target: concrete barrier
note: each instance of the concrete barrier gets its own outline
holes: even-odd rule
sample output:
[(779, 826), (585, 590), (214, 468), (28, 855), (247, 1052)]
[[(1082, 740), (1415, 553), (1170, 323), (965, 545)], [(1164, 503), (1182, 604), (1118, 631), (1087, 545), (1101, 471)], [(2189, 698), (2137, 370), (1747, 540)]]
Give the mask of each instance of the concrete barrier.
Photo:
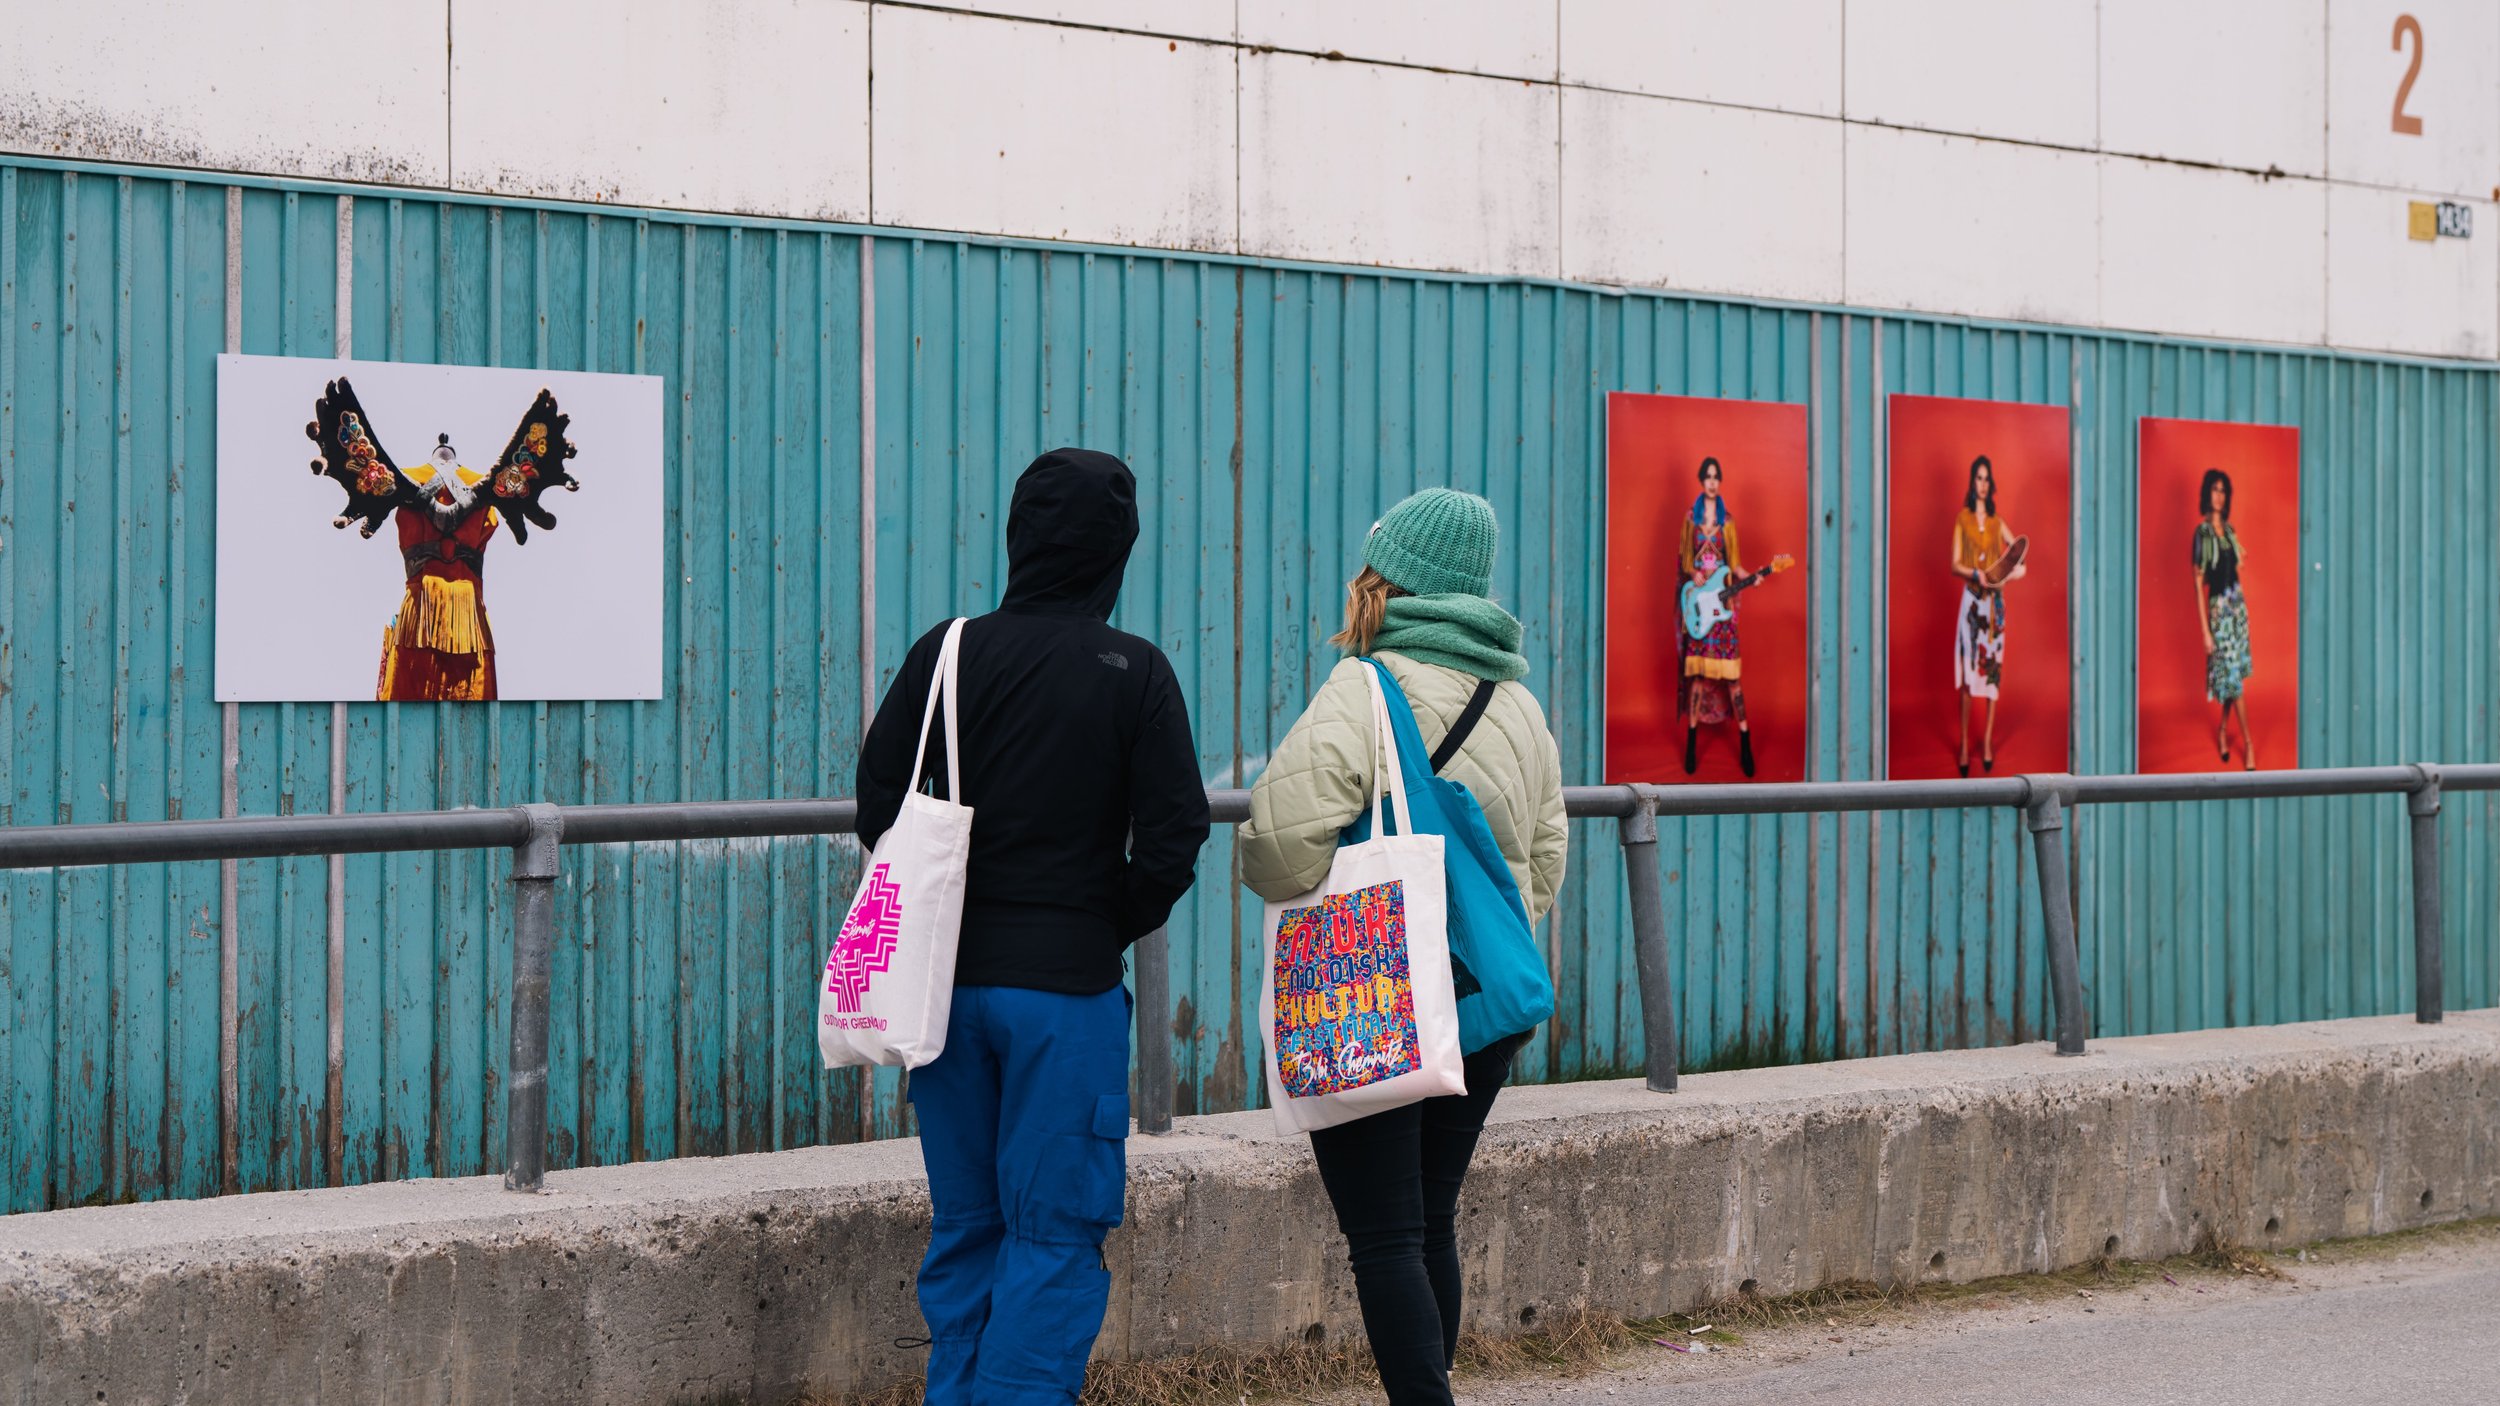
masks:
[[(2432, 1028), (2387, 1018), (2096, 1042), (2088, 1058), (2057, 1060), (2041, 1045), (1687, 1077), (1683, 1093), (1653, 1096), (1632, 1081), (1511, 1090), (1498, 1104), (1469, 1185), (1462, 1226), (1473, 1325), (1511, 1332), (1565, 1306), (1650, 1314), (1690, 1307), (1752, 1284), (1770, 1295), (1848, 1279), (1969, 1278), (2187, 1251), (2207, 1232), (2256, 1246), (2387, 1231), (2500, 1211), (2500, 1012), (2474, 1012)], [(916, 1144), (897, 1143), (554, 1173), (544, 1197), (516, 1198), (483, 1178), (56, 1212), (0, 1219), (0, 1364), (26, 1401), (767, 1402), (886, 1383), (919, 1367), (912, 1282), (929, 1221)], [(1258, 1113), (1185, 1119), (1172, 1137), (1132, 1140), (1128, 1223), (1109, 1247), (1115, 1286), (1100, 1351), (1130, 1357), (1360, 1332), (1341, 1247), (1305, 1147)]]

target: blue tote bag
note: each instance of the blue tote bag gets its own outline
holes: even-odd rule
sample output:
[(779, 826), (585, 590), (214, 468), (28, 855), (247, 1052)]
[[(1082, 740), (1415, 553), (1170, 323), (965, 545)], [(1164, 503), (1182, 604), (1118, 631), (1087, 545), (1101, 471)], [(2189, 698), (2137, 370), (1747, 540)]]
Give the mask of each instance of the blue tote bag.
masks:
[[(1514, 878), (1478, 802), (1462, 784), (1435, 775), (1409, 703), (1390, 671), (1376, 659), (1366, 659), (1382, 686), (1401, 769), (1408, 780), (1403, 798), (1412, 815), (1395, 817), (1399, 830), (1444, 836), (1449, 940), (1462, 1052), (1471, 1054), (1509, 1035), (1526, 1031), (1552, 1017), (1555, 993)], [(1342, 834), (1341, 846), (1369, 839), (1373, 823), (1368, 810)]]

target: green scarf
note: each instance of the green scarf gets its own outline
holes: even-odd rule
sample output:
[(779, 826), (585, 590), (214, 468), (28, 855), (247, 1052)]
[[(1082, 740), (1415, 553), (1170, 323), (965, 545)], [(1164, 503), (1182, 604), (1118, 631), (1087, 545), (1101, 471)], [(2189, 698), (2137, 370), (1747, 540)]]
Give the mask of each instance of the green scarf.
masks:
[(1528, 661), (1518, 652), (1524, 630), (1519, 622), (1489, 598), (1469, 594), (1393, 595), (1385, 604), (1383, 626), (1373, 643), (1373, 649), (1394, 651), (1425, 663), (1450, 667), (1486, 680), (1507, 681), (1523, 678), (1529, 671)]

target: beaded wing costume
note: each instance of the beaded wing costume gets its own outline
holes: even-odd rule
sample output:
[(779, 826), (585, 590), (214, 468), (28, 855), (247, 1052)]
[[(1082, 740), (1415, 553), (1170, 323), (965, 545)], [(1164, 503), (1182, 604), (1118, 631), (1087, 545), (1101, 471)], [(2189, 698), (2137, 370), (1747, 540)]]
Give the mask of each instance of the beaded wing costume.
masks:
[(483, 597), (484, 554), (499, 525), (507, 521), (515, 543), (526, 543), (531, 524), (552, 531), (557, 521), (541, 500), (551, 489), (579, 490), (565, 466), (578, 450), (566, 435), (569, 423), (550, 391), (541, 389), (491, 469), (482, 473), (463, 466), (445, 434), (424, 464), (404, 470), (389, 455), (346, 378), (329, 382), (305, 431), (321, 451), (310, 467), (342, 485), (348, 503), (331, 525), (361, 524), (360, 535), (371, 539), (388, 519), (394, 522), (407, 582), (398, 613), (385, 629), (375, 697), (382, 701), (492, 700), (498, 697), (492, 634)]

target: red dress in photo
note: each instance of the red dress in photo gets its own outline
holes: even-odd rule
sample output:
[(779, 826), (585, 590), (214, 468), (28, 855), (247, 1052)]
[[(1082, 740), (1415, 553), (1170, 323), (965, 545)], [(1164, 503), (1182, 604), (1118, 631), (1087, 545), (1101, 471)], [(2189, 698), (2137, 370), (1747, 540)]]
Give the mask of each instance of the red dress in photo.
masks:
[(558, 521), (540, 502), (547, 491), (580, 487), (564, 465), (578, 452), (566, 434), (569, 422), (549, 390), (541, 387), (488, 473), (461, 467), (448, 435), (439, 433), (427, 462), (402, 470), (382, 447), (347, 377), (327, 382), (304, 433), (322, 452), (310, 465), (346, 492), (345, 510), (330, 523), (337, 530), (359, 523), (362, 537), (375, 537), (386, 520), (394, 520), (406, 578), (400, 608), (386, 628), (374, 697), (382, 701), (491, 701), (499, 698), (493, 638), (483, 600), (483, 554), (507, 514), (513, 542), (525, 545), (532, 529), (553, 530)]
[(436, 517), (432, 501), (398, 507), (393, 514), (408, 580), (398, 614), (386, 628), (376, 696), (380, 701), (496, 700), (497, 695), (493, 640), (483, 600), (483, 554), (499, 523), (493, 508), (480, 507), (465, 513), (447, 530)]

